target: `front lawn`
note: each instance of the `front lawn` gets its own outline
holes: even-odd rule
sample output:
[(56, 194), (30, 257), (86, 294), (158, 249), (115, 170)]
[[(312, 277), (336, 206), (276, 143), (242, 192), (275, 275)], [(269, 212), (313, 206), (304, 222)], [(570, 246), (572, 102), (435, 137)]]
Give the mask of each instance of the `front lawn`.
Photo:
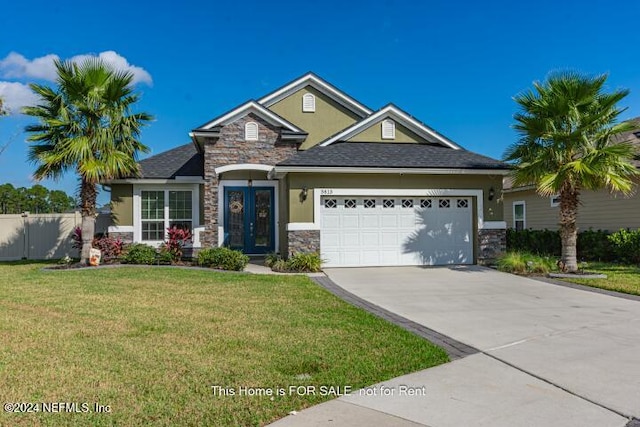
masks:
[(562, 280), (583, 285), (615, 291), (636, 295), (640, 295), (640, 268), (636, 266), (627, 266), (608, 263), (590, 262), (585, 271), (600, 273), (608, 275), (606, 279), (562, 279)]
[[(264, 276), (179, 269), (135, 267), (76, 271), (41, 271), (42, 264), (0, 264), (0, 379), (2, 402), (63, 403), (45, 408), (59, 413), (25, 413), (0, 413), (0, 425), (160, 425), (168, 426), (183, 425), (232, 426), (261, 425), (332, 397), (320, 395), (320, 386), (350, 386), (354, 389), (448, 361), (445, 352), (422, 339), (339, 300), (303, 276)], [(282, 396), (239, 396), (241, 387), (253, 392), (284, 391)], [(315, 395), (290, 392), (289, 385), (316, 385)], [(237, 395), (221, 395), (219, 388), (215, 394), (211, 386), (221, 386)], [(108, 408), (110, 412), (94, 413), (96, 403)]]

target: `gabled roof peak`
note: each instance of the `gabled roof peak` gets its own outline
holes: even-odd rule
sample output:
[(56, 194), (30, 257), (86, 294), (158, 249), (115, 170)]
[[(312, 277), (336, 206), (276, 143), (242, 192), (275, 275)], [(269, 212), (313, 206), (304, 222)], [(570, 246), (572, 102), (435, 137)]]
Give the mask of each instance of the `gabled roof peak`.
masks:
[(374, 113), (322, 142), (318, 145), (323, 146), (330, 145), (337, 141), (345, 140), (350, 138), (382, 120), (389, 118), (401, 124), (426, 140), (443, 146), (449, 148), (459, 150), (463, 148), (461, 147), (443, 135), (423, 123), (393, 104), (389, 103)]
[(209, 130), (217, 126), (225, 125), (234, 121), (239, 118), (244, 116), (250, 113), (254, 113), (269, 123), (282, 127), (294, 133), (304, 133), (304, 131), (279, 115), (269, 110), (255, 100), (249, 100), (224, 114), (215, 118), (194, 130), (197, 131), (204, 131)]
[(307, 73), (258, 100), (258, 102), (266, 107), (269, 107), (299, 90), (307, 86), (311, 86), (356, 114), (363, 118), (371, 114), (373, 111), (358, 101), (312, 72)]

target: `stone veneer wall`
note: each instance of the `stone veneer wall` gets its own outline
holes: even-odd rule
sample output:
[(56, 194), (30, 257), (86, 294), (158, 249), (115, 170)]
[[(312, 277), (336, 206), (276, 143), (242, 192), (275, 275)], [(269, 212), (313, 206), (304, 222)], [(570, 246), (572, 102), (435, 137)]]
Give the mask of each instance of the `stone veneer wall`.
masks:
[(478, 232), (479, 243), (478, 264), (485, 264), (493, 262), (501, 254), (506, 251), (506, 229), (483, 229)]
[[(204, 202), (204, 222), (205, 230), (202, 242), (203, 247), (218, 246), (218, 186), (219, 180), (215, 173), (214, 168), (226, 165), (247, 163), (251, 164), (274, 165), (292, 156), (297, 151), (297, 143), (281, 142), (279, 128), (274, 127), (252, 113), (222, 128), (218, 140), (204, 142), (204, 177), (205, 181)], [(259, 136), (258, 141), (244, 141), (244, 126), (249, 121), (257, 122), (259, 129)]]
[(299, 253), (320, 252), (320, 230), (296, 230), (294, 231), (288, 231), (288, 248), (287, 255), (293, 255)]
[(109, 232), (108, 235), (112, 238), (117, 239), (119, 238), (122, 242), (126, 244), (133, 243), (134, 232)]

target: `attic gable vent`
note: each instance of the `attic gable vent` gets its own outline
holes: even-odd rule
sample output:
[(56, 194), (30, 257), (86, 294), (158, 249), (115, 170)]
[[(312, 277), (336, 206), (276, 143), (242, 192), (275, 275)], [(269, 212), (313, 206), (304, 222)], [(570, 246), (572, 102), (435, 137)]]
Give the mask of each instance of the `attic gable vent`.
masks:
[(395, 139), (395, 122), (391, 120), (387, 119), (383, 121), (382, 122), (382, 139)]
[(258, 139), (258, 124), (254, 122), (247, 122), (245, 125), (245, 140), (248, 141), (257, 141)]
[(313, 94), (307, 93), (303, 95), (302, 100), (302, 108), (303, 112), (315, 112), (316, 107), (315, 102), (315, 97)]

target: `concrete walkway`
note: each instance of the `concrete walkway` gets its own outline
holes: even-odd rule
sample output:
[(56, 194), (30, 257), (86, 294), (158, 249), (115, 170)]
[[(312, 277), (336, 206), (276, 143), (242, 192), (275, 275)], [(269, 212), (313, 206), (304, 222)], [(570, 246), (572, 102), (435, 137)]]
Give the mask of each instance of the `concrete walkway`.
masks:
[[(358, 392), (305, 410), (276, 422), (274, 426), (318, 426), (333, 425), (358, 426), (385, 425), (410, 426), (421, 425), (434, 427), (471, 425), (476, 426), (638, 426), (631, 418), (640, 418), (640, 302), (551, 284), (501, 273), (486, 268), (485, 267), (428, 268), (410, 267), (388, 268), (332, 269), (326, 271), (329, 278), (345, 290), (371, 304), (478, 350), (447, 364), (394, 379), (374, 386), (366, 393)], [(401, 391), (418, 390), (421, 395), (409, 396)]]

